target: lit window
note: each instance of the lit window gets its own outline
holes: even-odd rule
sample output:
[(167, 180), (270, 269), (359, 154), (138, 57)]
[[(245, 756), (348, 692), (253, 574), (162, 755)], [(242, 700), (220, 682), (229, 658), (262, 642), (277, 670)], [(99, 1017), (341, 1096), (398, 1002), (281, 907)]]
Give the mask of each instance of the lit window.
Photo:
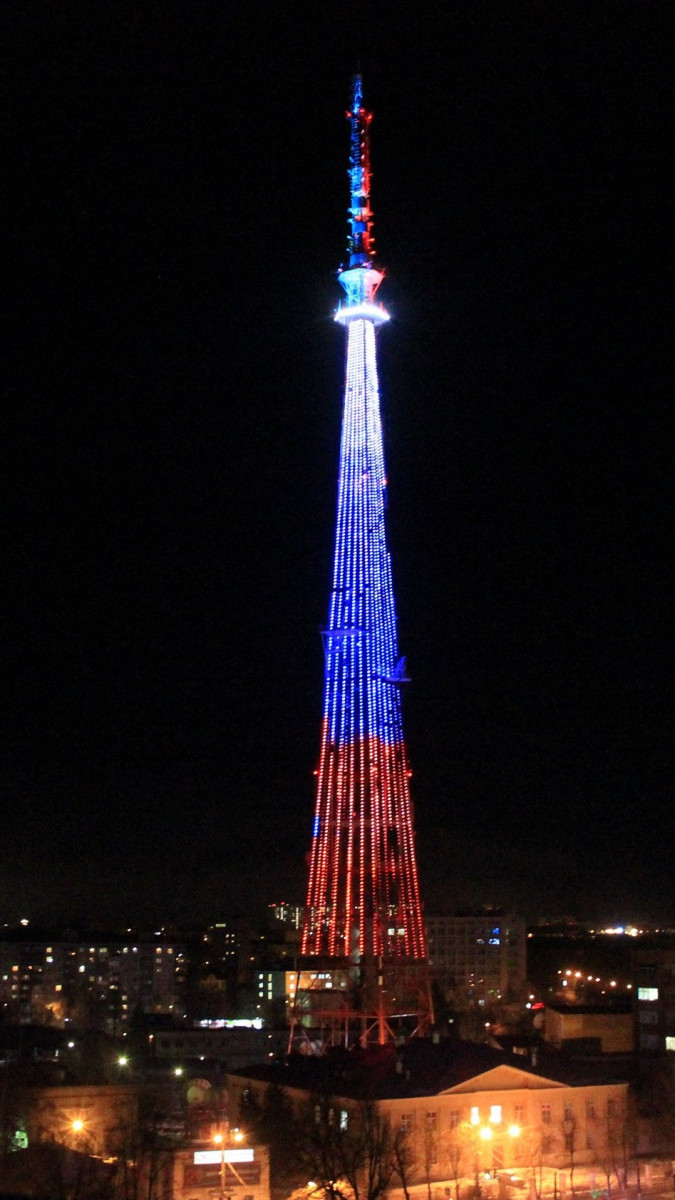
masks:
[(341, 1130), (346, 1130), (348, 1126), (348, 1110), (340, 1110), (339, 1126)]
[(478, 1125), (480, 1121), (480, 1117), (479, 1110), (478, 1106), (471, 1106), (470, 1120), (472, 1125)]
[(501, 1105), (491, 1105), (490, 1110), (490, 1122), (494, 1124), (500, 1124), (502, 1119), (502, 1109)]
[(665, 1049), (668, 1051), (675, 1051), (675, 1036), (666, 1035), (665, 1040)]
[(659, 989), (656, 987), (638, 987), (638, 1001), (651, 1002), (658, 1001), (659, 995)]

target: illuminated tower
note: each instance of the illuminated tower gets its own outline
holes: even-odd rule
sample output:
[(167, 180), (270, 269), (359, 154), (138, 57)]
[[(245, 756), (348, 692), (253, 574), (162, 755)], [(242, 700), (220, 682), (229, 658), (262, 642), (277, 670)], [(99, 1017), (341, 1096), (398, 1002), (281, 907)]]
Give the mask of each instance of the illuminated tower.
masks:
[(336, 1026), (363, 1040), (387, 1041), (405, 1017), (413, 1029), (426, 1030), (430, 1019), (426, 942), (419, 892), (407, 761), (401, 710), (402, 691), (406, 683), (405, 660), (399, 657), (390, 559), (385, 536), (386, 481), (376, 361), (376, 330), (389, 316), (374, 298), (384, 275), (375, 265), (370, 200), (369, 127), (372, 115), (363, 108), (361, 76), (355, 76), (349, 121), (351, 133), (348, 261), (338, 275), (345, 294), (335, 318), (347, 331), (346, 381), (340, 455), (335, 548), (328, 625), (324, 633), (325, 692), (314, 823), (298, 991), (304, 998), (306, 1024)]

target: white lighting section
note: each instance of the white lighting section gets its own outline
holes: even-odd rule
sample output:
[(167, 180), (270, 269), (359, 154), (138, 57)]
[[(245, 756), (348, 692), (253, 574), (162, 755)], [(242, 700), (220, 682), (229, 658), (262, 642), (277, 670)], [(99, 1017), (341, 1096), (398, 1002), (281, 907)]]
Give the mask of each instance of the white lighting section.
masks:
[(361, 319), (369, 320), (378, 325), (385, 323), (390, 319), (389, 315), (383, 307), (377, 304), (363, 302), (355, 305), (343, 305), (338, 308), (334, 318), (336, 322), (346, 325), (352, 320)]

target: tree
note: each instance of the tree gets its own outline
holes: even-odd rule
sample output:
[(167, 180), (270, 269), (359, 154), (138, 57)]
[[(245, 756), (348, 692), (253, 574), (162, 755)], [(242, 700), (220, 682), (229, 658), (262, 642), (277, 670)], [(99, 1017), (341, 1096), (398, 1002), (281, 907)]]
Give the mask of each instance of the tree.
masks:
[(270, 1188), (272, 1200), (281, 1200), (300, 1183), (300, 1165), (295, 1157), (289, 1153), (289, 1147), (297, 1146), (299, 1133), (292, 1106), (283, 1087), (275, 1083), (266, 1090), (262, 1104), (246, 1110), (246, 1129), (250, 1139), (263, 1143), (268, 1147), (270, 1158)]
[(431, 1186), (433, 1169), (438, 1159), (438, 1148), (436, 1118), (436, 1112), (426, 1112), (422, 1143), (422, 1162), (427, 1191), (428, 1200), (431, 1200)]
[(404, 1193), (405, 1200), (410, 1200), (409, 1188), (408, 1186), (414, 1171), (416, 1160), (408, 1132), (401, 1123), (394, 1132), (392, 1152), (394, 1163), (394, 1175), (398, 1180)]
[(624, 1192), (627, 1184), (630, 1164), (636, 1154), (636, 1116), (634, 1106), (630, 1101), (617, 1098), (609, 1098), (602, 1130), (602, 1141), (596, 1156), (605, 1176), (607, 1195), (611, 1195), (611, 1177), (613, 1173), (620, 1189)]
[(356, 1200), (359, 1200), (359, 1184), (361, 1180), (363, 1200), (379, 1200), (387, 1191), (401, 1161), (400, 1149), (395, 1148), (397, 1140), (401, 1141), (403, 1136), (400, 1130), (394, 1133), (390, 1122), (373, 1101), (363, 1101), (353, 1115), (352, 1130), (347, 1130), (346, 1146), (352, 1151), (344, 1165), (344, 1173), (350, 1184)]
[(672, 1068), (661, 1060), (648, 1062), (644, 1063), (635, 1085), (634, 1096), (635, 1111), (633, 1119), (636, 1125), (639, 1119), (643, 1122), (648, 1132), (648, 1144), (653, 1151), (665, 1157), (675, 1158), (675, 1083), (672, 1072)]
[(87, 1149), (77, 1150), (55, 1142), (46, 1142), (0, 1157), (0, 1189), (13, 1193), (43, 1196), (48, 1196), (54, 1200), (115, 1200), (114, 1179), (114, 1168), (89, 1153)]
[(115, 1200), (170, 1200), (173, 1194), (173, 1149), (162, 1135), (160, 1122), (163, 1111), (160, 1105), (160, 1097), (149, 1089), (139, 1094), (137, 1111), (121, 1116), (114, 1129), (110, 1131), (110, 1150), (116, 1159), (115, 1184)]
[(15, 1151), (22, 1143), (27, 1126), (28, 1097), (21, 1074), (12, 1066), (6, 1066), (0, 1075), (0, 1155)]
[(448, 1175), (453, 1181), (455, 1193), (455, 1200), (460, 1200), (460, 1178), (471, 1171), (474, 1166), (475, 1154), (473, 1150), (475, 1137), (473, 1127), (466, 1121), (447, 1131), (442, 1142), (443, 1161), (447, 1163)]
[(575, 1157), (577, 1133), (577, 1121), (575, 1115), (570, 1106), (566, 1106), (562, 1124), (563, 1140), (565, 1151), (569, 1161), (570, 1173), (570, 1191), (573, 1198), (574, 1196), (574, 1177)]
[(533, 1128), (526, 1128), (521, 1135), (520, 1142), (523, 1165), (527, 1168), (530, 1174), (531, 1185), (537, 1200), (541, 1197), (543, 1188), (543, 1168), (545, 1155), (550, 1154), (553, 1140), (550, 1131), (551, 1126), (544, 1123)]
[(317, 1185), (317, 1190), (322, 1190), (333, 1200), (382, 1200), (394, 1179), (398, 1179), (407, 1195), (410, 1158), (407, 1143), (407, 1133), (401, 1128), (394, 1130), (389, 1120), (372, 1100), (361, 1101), (344, 1108), (331, 1096), (314, 1096), (305, 1112), (304, 1133), (301, 1148), (301, 1161)]
[(346, 1155), (340, 1113), (333, 1098), (325, 1095), (315, 1094), (308, 1101), (301, 1118), (300, 1126), (304, 1134), (298, 1147), (299, 1159), (309, 1175), (331, 1200), (349, 1200), (347, 1187), (340, 1184)]

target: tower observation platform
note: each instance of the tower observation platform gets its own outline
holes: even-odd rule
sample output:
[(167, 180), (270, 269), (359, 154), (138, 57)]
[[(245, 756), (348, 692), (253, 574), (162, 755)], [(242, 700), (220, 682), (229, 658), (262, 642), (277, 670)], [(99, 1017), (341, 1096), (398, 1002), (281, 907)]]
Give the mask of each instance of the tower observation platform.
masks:
[(385, 273), (374, 264), (373, 216), (370, 203), (370, 114), (363, 105), (361, 76), (354, 78), (350, 122), (350, 186), (348, 259), (337, 275), (345, 295), (334, 317), (347, 331), (346, 373), (338, 482), (336, 534), (328, 622), (324, 633), (325, 669), (323, 715), (306, 905), (291, 1031), (292, 1044), (300, 1039), (315, 1048), (328, 1044), (381, 1043), (427, 1031), (432, 1020), (426, 940), (418, 882), (408, 764), (402, 723), (402, 694), (408, 681), (404, 658), (399, 657), (392, 573), (385, 531), (386, 479), (376, 355), (376, 330), (390, 318), (375, 297)]

